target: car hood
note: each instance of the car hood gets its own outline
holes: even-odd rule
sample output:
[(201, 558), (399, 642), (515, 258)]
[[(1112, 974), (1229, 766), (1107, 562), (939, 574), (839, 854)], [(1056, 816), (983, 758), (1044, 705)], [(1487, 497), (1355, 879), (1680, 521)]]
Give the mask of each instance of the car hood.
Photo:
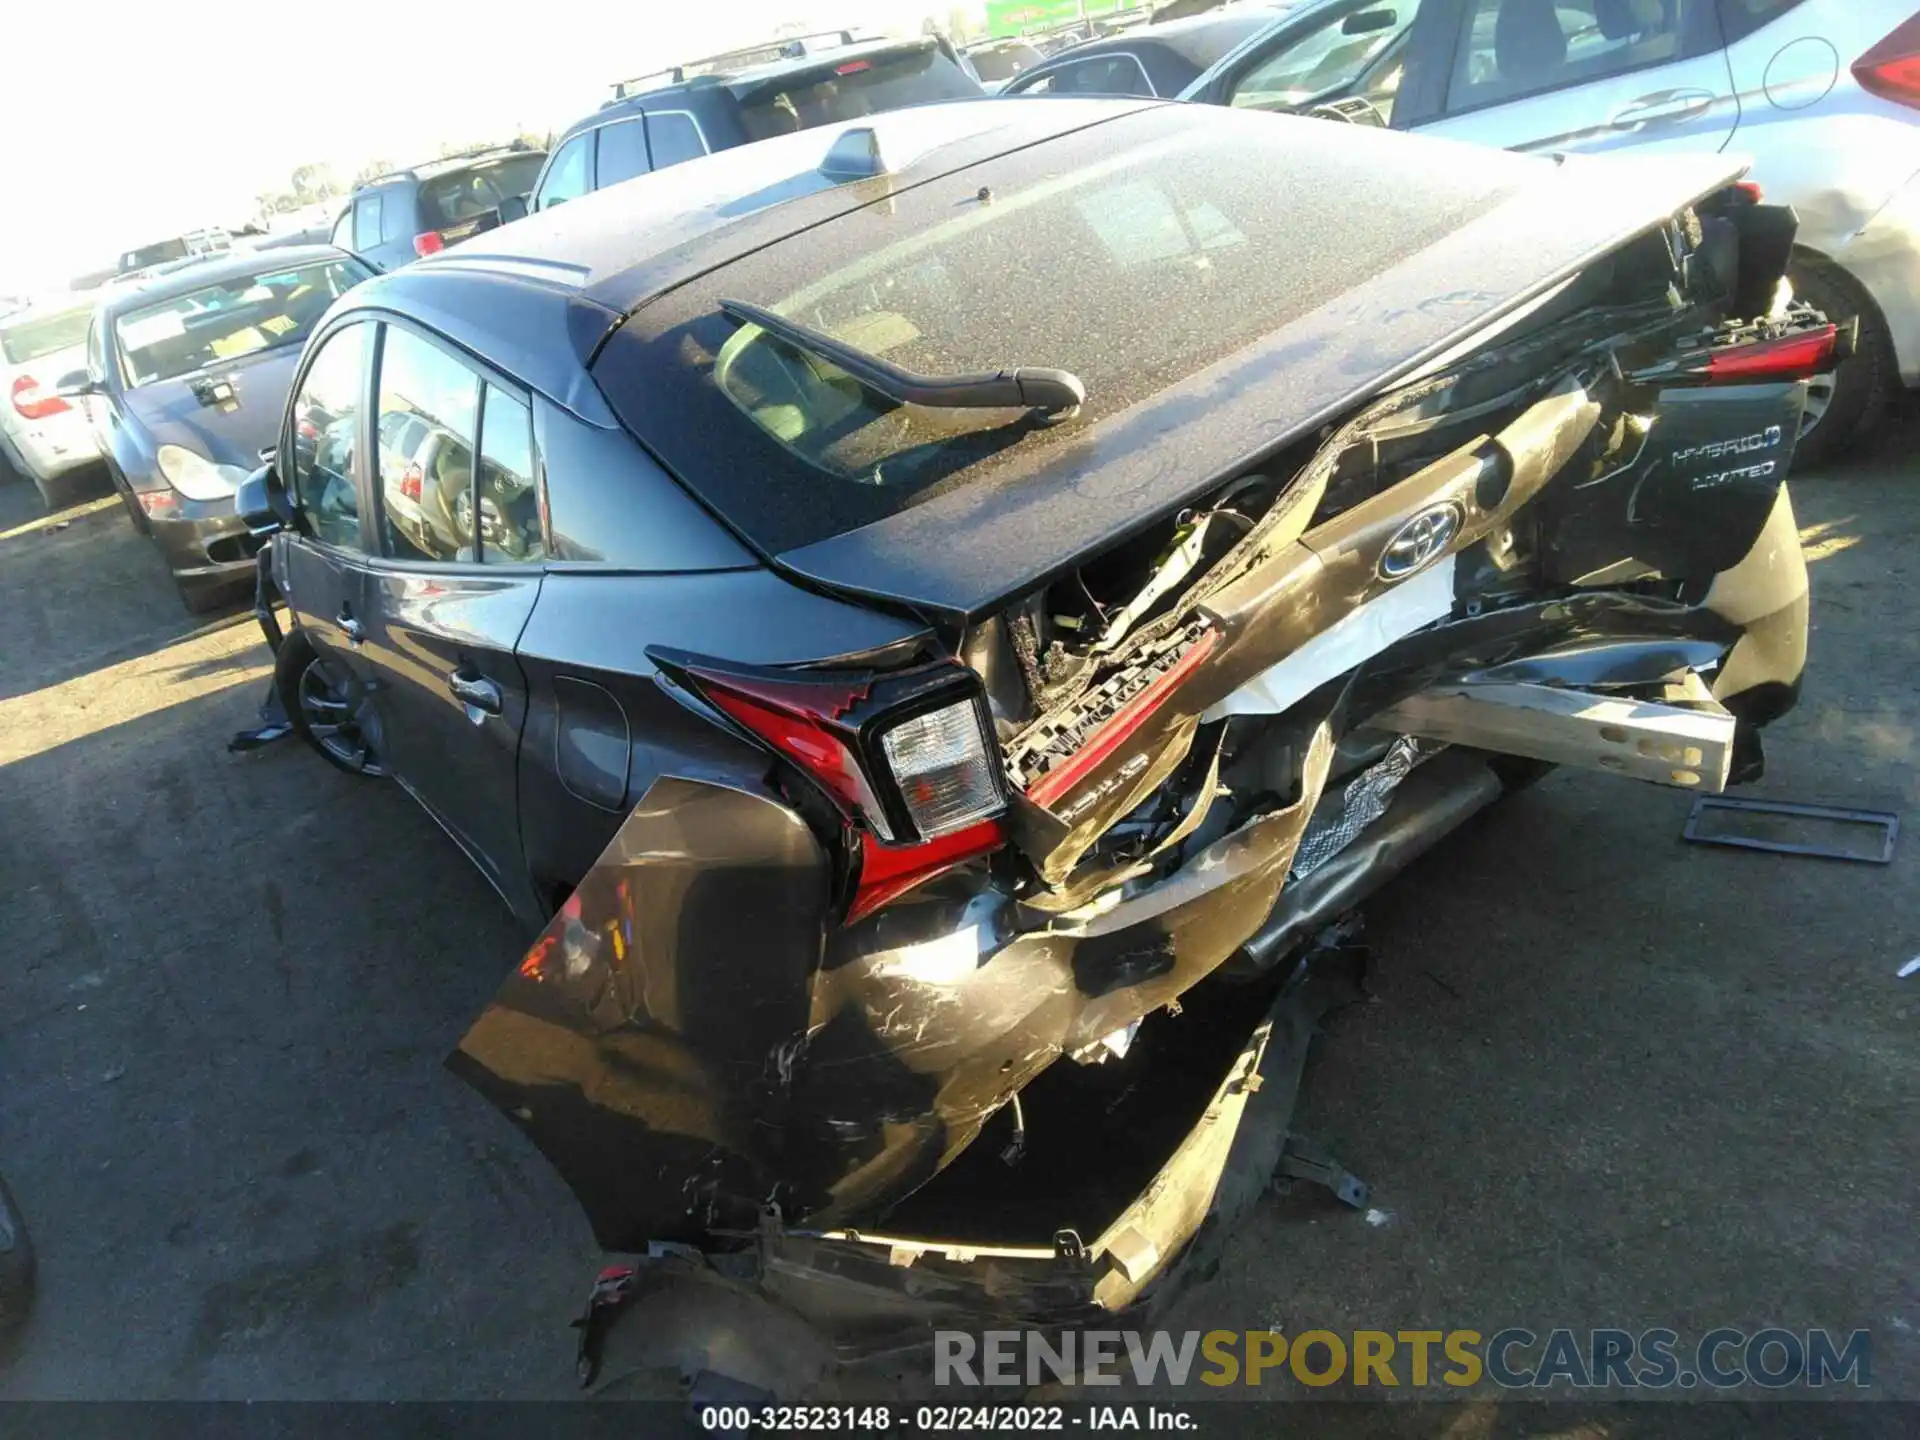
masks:
[[(804, 581), (843, 593), (904, 604), (930, 617), (954, 623), (990, 612), (1197, 499), (1527, 305), (1611, 251), (1744, 174), (1744, 162), (1717, 156), (1563, 157), (1498, 205), (1310, 309), (1283, 319), (1257, 343), (1102, 420), (1016, 484), (948, 490), (879, 521), (771, 557), (779, 567)], [(1322, 212), (1302, 232), (1302, 243), (1335, 250), (1369, 223), (1367, 217)]]
[[(302, 346), (287, 345), (239, 358), (195, 375), (143, 386), (126, 394), (124, 403), (128, 412), (148, 433), (154, 445), (177, 444), (218, 463), (238, 465), (250, 470), (258, 463), (259, 450), (276, 441)], [(199, 392), (208, 382), (230, 381), (234, 398), (229, 404), (204, 403)]]

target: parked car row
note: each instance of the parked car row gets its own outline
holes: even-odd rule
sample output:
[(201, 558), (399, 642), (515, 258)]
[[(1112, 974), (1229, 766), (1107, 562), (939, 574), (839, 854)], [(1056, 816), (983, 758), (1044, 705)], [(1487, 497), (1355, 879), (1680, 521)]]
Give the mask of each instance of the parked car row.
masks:
[[(1219, 5), (1046, 53), (1010, 41), (960, 54), (943, 39), (861, 40), (849, 32), (787, 40), (702, 59), (617, 84), (615, 98), (561, 133), (550, 153), (519, 145), (469, 152), (381, 176), (357, 188), (332, 229), (333, 245), (384, 271), (611, 185), (754, 141), (897, 109), (984, 95), (977, 67), (1003, 49), (1017, 68), (995, 86), (1008, 98), (1092, 95), (1162, 97), (1478, 140), (1520, 150), (1722, 151), (1753, 156), (1752, 180), (1769, 198), (1795, 206), (1802, 222), (1789, 276), (1794, 291), (1860, 334), (1853, 355), (1810, 387), (1801, 457), (1818, 460), (1871, 430), (1896, 390), (1920, 378), (1920, 21), (1903, 0), (1309, 0), (1301, 5)], [(53, 381), (71, 365), (75, 308), (57, 301), (9, 318), (0, 448), (47, 496), (62, 474), (102, 454), (135, 522), (150, 526), (155, 465), (135, 460), (108, 417), (115, 391), (101, 389), (102, 426), (91, 430)], [(225, 238), (208, 231), (123, 255), (123, 269), (167, 270), (221, 249)], [(216, 561), (173, 553), (184, 590), (212, 603), (198, 573)], [(111, 357), (104, 349), (87, 365), (88, 383), (109, 387)]]

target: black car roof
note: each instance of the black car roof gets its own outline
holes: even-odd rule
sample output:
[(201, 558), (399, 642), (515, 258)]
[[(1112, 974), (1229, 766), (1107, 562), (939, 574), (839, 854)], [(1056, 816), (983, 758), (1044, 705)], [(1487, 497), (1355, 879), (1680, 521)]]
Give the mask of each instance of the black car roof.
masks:
[(206, 286), (251, 275), (283, 271), (296, 266), (327, 260), (343, 260), (352, 258), (344, 251), (325, 243), (281, 246), (264, 253), (251, 248), (235, 248), (145, 278), (114, 285), (101, 296), (100, 312), (103, 317), (189, 293)]
[[(731, 148), (601, 189), (365, 282), (341, 300), (342, 309), (387, 309), (414, 316), (486, 361), (587, 418), (614, 423), (583, 367), (619, 320), (655, 296), (738, 256), (882, 198), (884, 194), (1091, 124), (1106, 122), (1158, 101), (1062, 100), (1038, 106), (982, 99), (893, 111)], [(884, 178), (852, 182), (834, 179), (819, 168), (836, 142), (852, 130), (870, 130), (890, 169)]]

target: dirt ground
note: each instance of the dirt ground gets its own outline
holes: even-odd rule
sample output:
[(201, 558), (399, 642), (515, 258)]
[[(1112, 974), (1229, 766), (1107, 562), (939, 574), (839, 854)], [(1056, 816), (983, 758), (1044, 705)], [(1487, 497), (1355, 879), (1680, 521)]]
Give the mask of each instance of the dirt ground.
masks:
[[(573, 1395), (571, 1319), (601, 1259), (566, 1192), (514, 1130), (440, 1067), (442, 1057), (518, 955), (518, 936), (496, 897), (398, 788), (350, 782), (292, 743), (238, 756), (224, 749), (263, 696), (266, 654), (249, 616), (189, 619), (151, 549), (104, 498), (44, 518), (31, 486), (0, 484), (0, 1167), (31, 1223), (42, 1267), (38, 1309), (0, 1378), (0, 1397), (530, 1398)], [(1237, 1234), (1218, 1281), (1183, 1301), (1174, 1329), (1669, 1327), (1691, 1336), (1715, 1326), (1870, 1329), (1875, 1394), (1920, 1401), (1920, 1024), (1920, 979), (1894, 976), (1920, 949), (1920, 864), (1911, 835), (1885, 869), (1686, 846), (1686, 795), (1563, 772), (1483, 816), (1369, 907), (1374, 999), (1334, 1017), (1309, 1070), (1301, 1125), (1373, 1185), (1370, 1217), (1306, 1193), (1274, 1198)], [(1768, 735), (1767, 796), (1915, 813), (1920, 794), (1920, 634), (1909, 609), (1920, 574), (1920, 416), (1889, 432), (1874, 456), (1795, 484), (1815, 577), (1814, 655), (1801, 708)]]

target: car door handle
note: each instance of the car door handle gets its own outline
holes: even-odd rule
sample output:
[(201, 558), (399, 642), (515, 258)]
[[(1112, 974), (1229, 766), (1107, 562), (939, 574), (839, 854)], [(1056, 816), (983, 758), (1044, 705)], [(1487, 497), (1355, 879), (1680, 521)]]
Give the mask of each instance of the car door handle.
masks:
[(365, 626), (353, 616), (349, 608), (344, 605), (336, 617), (336, 621), (349, 643), (355, 646), (361, 645), (365, 638)]
[(492, 680), (464, 670), (456, 670), (448, 675), (447, 684), (452, 695), (469, 709), (470, 717), (478, 724), (480, 717), (471, 713), (477, 711), (485, 715), (499, 715), (502, 708), (502, 693), (499, 686)]
[(1608, 124), (1614, 129), (1630, 129), (1646, 124), (1671, 122), (1694, 117), (1710, 110), (1715, 100), (1715, 95), (1704, 91), (1683, 91), (1645, 97), (1627, 104), (1613, 114)]

